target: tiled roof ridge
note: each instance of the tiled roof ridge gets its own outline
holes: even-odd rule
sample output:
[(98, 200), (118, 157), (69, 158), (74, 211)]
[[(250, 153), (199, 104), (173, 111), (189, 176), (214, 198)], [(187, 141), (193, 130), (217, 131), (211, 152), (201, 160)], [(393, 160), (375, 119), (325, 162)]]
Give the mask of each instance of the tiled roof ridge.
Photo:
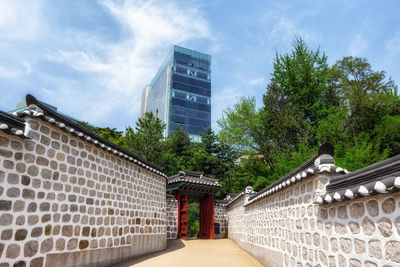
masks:
[(316, 155), (306, 162), (284, 176), (272, 184), (268, 186), (262, 190), (251, 196), (250, 195), (249, 201), (244, 205), (246, 206), (254, 202), (266, 197), (294, 184), (314, 175), (324, 173), (334, 173), (347, 174), (348, 172), (347, 170), (340, 167), (335, 166), (333, 158), (334, 154), (334, 150), (333, 145), (329, 142), (324, 142), (320, 147), (317, 155)]
[(204, 177), (204, 172), (198, 171), (193, 171), (181, 170), (178, 175), (178, 176), (182, 177), (186, 176), (191, 177), (202, 179), (211, 182), (217, 182), (220, 180), (212, 178), (205, 176)]
[(327, 193), (318, 197), (316, 202), (320, 204), (327, 203), (338, 202), (351, 199), (379, 194), (385, 194), (400, 191), (400, 155), (398, 155), (393, 157), (358, 170), (343, 176), (337, 178), (333, 178), (327, 188)]
[(215, 202), (215, 206), (222, 206), (226, 207), (229, 203), (229, 201), (225, 199), (215, 199), (214, 204)]
[[(187, 182), (216, 186), (222, 187), (219, 183), (218, 179), (208, 178), (210, 177), (203, 176), (202, 172), (184, 171), (180, 171), (178, 174), (168, 177), (168, 184), (171, 184), (179, 182)], [(187, 175), (189, 174), (196, 174), (194, 175)]]
[(251, 191), (249, 190), (249, 186), (247, 186), (243, 188), (239, 193), (235, 194), (236, 195), (232, 198), (228, 199), (228, 195), (225, 199), (229, 201), (227, 204), (228, 205), (232, 204), (233, 203), (238, 199), (246, 194), (246, 191), (249, 191), (248, 194), (256, 194), (255, 190), (254, 192), (252, 187), (251, 186)]
[[(327, 187), (328, 191), (330, 189), (336, 189), (342, 187), (343, 185), (347, 185), (352, 183), (355, 180), (361, 176), (375, 177), (376, 179), (377, 174), (381, 174), (381, 172), (386, 170), (388, 167), (400, 165), (400, 154), (395, 156), (387, 159), (377, 163), (368, 166), (347, 174), (341, 177), (333, 178), (330, 183)], [(391, 168), (389, 171), (392, 170)]]
[(130, 152), (123, 148), (93, 133), (84, 127), (56, 112), (48, 108), (33, 96), (29, 94), (26, 97), (26, 102), (28, 107), (26, 110), (16, 113), (18, 117), (26, 116), (37, 117), (69, 133), (74, 134), (87, 142), (90, 142), (109, 152), (135, 163), (157, 174), (166, 178), (167, 176), (158, 169), (154, 164), (149, 162), (143, 158)]
[(25, 121), (12, 114), (9, 114), (0, 110), (0, 130), (8, 134), (16, 135), (17, 136), (23, 138), (28, 138), (24, 135), (25, 129)]
[(204, 173), (200, 171), (195, 171), (181, 170), (179, 173), (179, 175), (189, 175), (198, 176), (202, 176)]

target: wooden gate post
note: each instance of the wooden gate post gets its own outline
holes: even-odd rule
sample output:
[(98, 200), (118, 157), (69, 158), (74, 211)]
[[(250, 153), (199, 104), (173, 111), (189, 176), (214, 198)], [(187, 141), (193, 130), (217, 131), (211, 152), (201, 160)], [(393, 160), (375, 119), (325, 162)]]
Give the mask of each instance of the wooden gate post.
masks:
[(178, 238), (183, 238), (181, 239), (187, 240), (187, 233), (188, 227), (187, 223), (188, 219), (188, 197), (186, 194), (182, 194), (178, 193), (179, 198), (178, 201)]

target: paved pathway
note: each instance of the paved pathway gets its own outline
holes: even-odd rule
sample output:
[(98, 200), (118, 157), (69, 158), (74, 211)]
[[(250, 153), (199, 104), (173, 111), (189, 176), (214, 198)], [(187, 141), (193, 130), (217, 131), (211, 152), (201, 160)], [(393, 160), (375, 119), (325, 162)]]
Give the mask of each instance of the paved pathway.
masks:
[(188, 267), (233, 267), (237, 266), (244, 267), (257, 267), (262, 266), (259, 262), (248, 253), (242, 249), (232, 241), (228, 239), (219, 239), (217, 240), (190, 240), (186, 241), (182, 240), (172, 240), (168, 241), (168, 247), (166, 250), (136, 258), (118, 265), (118, 267), (126, 267), (130, 266), (145, 267), (166, 267), (170, 266), (177, 267), (181, 266)]

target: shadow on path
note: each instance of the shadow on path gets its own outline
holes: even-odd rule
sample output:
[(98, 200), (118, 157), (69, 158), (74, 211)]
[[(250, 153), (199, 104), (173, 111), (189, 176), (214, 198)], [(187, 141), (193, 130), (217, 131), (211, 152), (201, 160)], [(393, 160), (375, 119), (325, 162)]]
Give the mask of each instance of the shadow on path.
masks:
[(185, 244), (179, 239), (175, 240), (171, 240), (167, 241), (167, 249), (154, 253), (152, 253), (134, 258), (125, 262), (119, 264), (114, 266), (121, 267), (128, 267), (139, 263), (150, 259), (156, 257), (160, 256), (164, 254), (169, 253), (176, 250), (181, 249), (185, 247)]

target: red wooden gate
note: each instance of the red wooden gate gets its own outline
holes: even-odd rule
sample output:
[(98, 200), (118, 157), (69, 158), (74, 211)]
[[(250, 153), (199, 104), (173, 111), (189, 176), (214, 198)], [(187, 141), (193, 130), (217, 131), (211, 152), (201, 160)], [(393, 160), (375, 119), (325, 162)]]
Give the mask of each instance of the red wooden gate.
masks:
[(202, 199), (200, 203), (200, 238), (203, 239), (214, 239), (214, 198), (212, 197), (207, 197), (203, 199)]
[[(201, 198), (200, 202), (200, 239), (214, 239), (214, 198), (208, 196), (204, 198)], [(178, 201), (178, 238), (182, 239), (187, 240), (188, 225), (188, 201), (189, 197), (192, 198), (200, 198), (200, 197), (189, 196), (186, 194), (181, 194), (181, 192), (176, 192), (176, 198)]]
[(214, 179), (203, 176), (203, 172), (184, 171), (180, 171), (179, 174), (168, 177), (168, 185), (167, 190), (170, 194), (174, 194), (178, 204), (178, 238), (184, 239), (188, 239), (188, 199), (200, 199), (200, 230), (199, 237), (203, 239), (214, 239), (214, 196), (221, 187), (217, 179)]

